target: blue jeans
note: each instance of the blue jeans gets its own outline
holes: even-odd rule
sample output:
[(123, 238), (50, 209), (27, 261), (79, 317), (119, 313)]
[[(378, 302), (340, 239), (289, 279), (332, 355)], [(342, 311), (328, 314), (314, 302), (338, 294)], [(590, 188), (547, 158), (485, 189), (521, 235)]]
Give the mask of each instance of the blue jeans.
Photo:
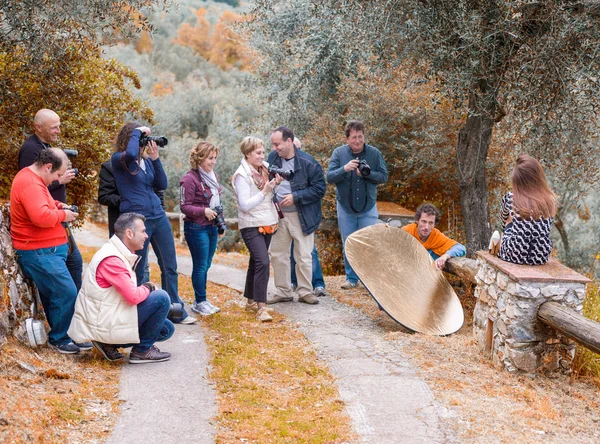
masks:
[(80, 252), (75, 242), (73, 242), (73, 251), (67, 255), (66, 264), (68, 270), (72, 278), (78, 293), (81, 288), (82, 284), (83, 264), (82, 257)]
[(62, 345), (72, 342), (67, 333), (74, 311), (74, 307), (77, 294), (77, 290), (66, 264), (68, 249), (68, 243), (59, 246), (34, 250), (15, 250), (17, 261), (26, 276), (32, 279), (38, 289), (41, 301), (50, 327), (49, 342), (53, 345)]
[(378, 220), (378, 215), (377, 206), (375, 205), (370, 209), (363, 213), (355, 213), (346, 209), (337, 200), (337, 209), (338, 225), (341, 236), (344, 249), (344, 265), (347, 282), (358, 283), (358, 277), (348, 262), (345, 253), (345, 242), (347, 237), (357, 230), (376, 224)]
[(174, 334), (175, 328), (172, 322), (167, 319), (167, 315), (170, 308), (171, 301), (168, 294), (163, 290), (155, 290), (149, 294), (148, 298), (137, 305), (139, 336), (140, 340), (139, 344), (118, 344), (115, 346), (124, 348), (133, 347), (132, 351), (142, 353), (148, 350), (156, 342), (166, 341)]
[[(162, 289), (168, 293), (172, 303), (179, 303), (185, 306), (178, 293), (178, 279), (176, 254), (171, 226), (165, 213), (161, 217), (153, 219), (146, 219), (145, 223), (146, 231), (148, 238), (142, 250), (135, 252), (141, 256), (141, 258), (135, 270), (138, 284), (144, 283), (144, 265), (147, 261), (149, 244), (151, 244), (156, 255), (161, 272), (161, 283)], [(173, 319), (174, 322), (179, 322), (189, 315), (183, 307), (183, 317), (179, 319)]]
[[(325, 284), (320, 264), (318, 253), (315, 245), (312, 252), (312, 286), (313, 290), (318, 287), (325, 288)], [(291, 271), (291, 281), (292, 285), (297, 286), (297, 279), (295, 269), (296, 262), (293, 256), (293, 252), (294, 244), (292, 240), (290, 255)]]
[(206, 301), (206, 296), (207, 274), (212, 262), (213, 257), (217, 246), (218, 238), (218, 228), (214, 225), (201, 225), (191, 222), (184, 222), (184, 233), (192, 258), (193, 265), (192, 276), (192, 281), (195, 297), (195, 301), (198, 303)]

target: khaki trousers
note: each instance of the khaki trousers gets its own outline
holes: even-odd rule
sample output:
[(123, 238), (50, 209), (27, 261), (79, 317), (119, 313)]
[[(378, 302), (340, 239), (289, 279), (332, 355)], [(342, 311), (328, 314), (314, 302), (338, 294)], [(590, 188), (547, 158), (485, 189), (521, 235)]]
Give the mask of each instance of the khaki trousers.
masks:
[(297, 212), (284, 213), (285, 217), (279, 220), (279, 227), (277, 231), (273, 236), (270, 248), (271, 263), (274, 271), (274, 281), (276, 288), (276, 295), (281, 296), (293, 296), (293, 292), (291, 287), (290, 264), (290, 251), (292, 240), (294, 241), (294, 258), (296, 261), (296, 272), (298, 284), (297, 293), (301, 297), (312, 293), (312, 251), (314, 247), (314, 233), (307, 236), (303, 234)]

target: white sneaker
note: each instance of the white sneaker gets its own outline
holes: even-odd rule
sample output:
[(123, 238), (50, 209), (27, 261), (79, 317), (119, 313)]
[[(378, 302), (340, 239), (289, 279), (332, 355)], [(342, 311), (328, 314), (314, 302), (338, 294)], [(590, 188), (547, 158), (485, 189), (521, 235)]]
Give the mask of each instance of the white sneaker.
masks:
[(187, 325), (195, 324), (197, 321), (198, 320), (194, 317), (189, 315), (181, 321), (178, 323), (182, 324)]
[(207, 300), (199, 303), (195, 302), (191, 305), (191, 310), (195, 312), (204, 316), (208, 316), (213, 314), (214, 312)]
[(212, 304), (209, 300), (206, 301), (210, 307), (213, 311), (213, 313), (217, 313), (221, 311), (222, 310), (218, 307)]

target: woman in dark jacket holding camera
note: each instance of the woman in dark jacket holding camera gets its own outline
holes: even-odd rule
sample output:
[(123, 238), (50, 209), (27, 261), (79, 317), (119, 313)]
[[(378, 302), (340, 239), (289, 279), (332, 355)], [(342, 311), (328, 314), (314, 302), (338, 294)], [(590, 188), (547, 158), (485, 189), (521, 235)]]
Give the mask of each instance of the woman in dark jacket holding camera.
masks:
[[(161, 271), (161, 286), (169, 294), (172, 303), (183, 303), (178, 294), (178, 278), (176, 256), (174, 240), (170, 223), (161, 203), (154, 190), (163, 190), (167, 188), (168, 182), (159, 157), (158, 147), (154, 141), (140, 142), (142, 136), (150, 136), (150, 129), (134, 123), (126, 123), (119, 132), (116, 143), (116, 150), (111, 159), (113, 173), (121, 200), (120, 207), (120, 213), (134, 212), (145, 216), (145, 226), (148, 237), (142, 250), (137, 253), (142, 257), (135, 268), (138, 283), (143, 283), (144, 265), (147, 259), (149, 242), (151, 243), (158, 260)], [(176, 323), (190, 324), (197, 322), (195, 318), (188, 315), (184, 307), (182, 317), (170, 319)], [(145, 149), (148, 156), (146, 160), (142, 155)]]
[(221, 150), (210, 143), (203, 141), (195, 145), (190, 152), (190, 162), (191, 170), (180, 180), (180, 210), (185, 215), (184, 224), (184, 234), (191, 253), (193, 265), (192, 280), (195, 296), (195, 301), (192, 306), (193, 311), (202, 315), (207, 316), (219, 312), (220, 308), (213, 305), (206, 297), (207, 274), (210, 267), (216, 248), (219, 234), (223, 233), (225, 229), (220, 198), (222, 188), (218, 182), (218, 177), (213, 169)]

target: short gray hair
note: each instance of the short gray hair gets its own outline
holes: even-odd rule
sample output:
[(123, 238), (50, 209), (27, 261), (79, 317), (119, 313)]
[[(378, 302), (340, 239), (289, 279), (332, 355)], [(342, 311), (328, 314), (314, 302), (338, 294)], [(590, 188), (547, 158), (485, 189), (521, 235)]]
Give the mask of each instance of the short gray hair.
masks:
[(137, 213), (130, 212), (128, 213), (124, 213), (119, 216), (114, 225), (114, 231), (118, 238), (122, 240), (127, 229), (134, 230), (135, 221), (138, 220), (145, 222), (146, 218), (142, 215)]

